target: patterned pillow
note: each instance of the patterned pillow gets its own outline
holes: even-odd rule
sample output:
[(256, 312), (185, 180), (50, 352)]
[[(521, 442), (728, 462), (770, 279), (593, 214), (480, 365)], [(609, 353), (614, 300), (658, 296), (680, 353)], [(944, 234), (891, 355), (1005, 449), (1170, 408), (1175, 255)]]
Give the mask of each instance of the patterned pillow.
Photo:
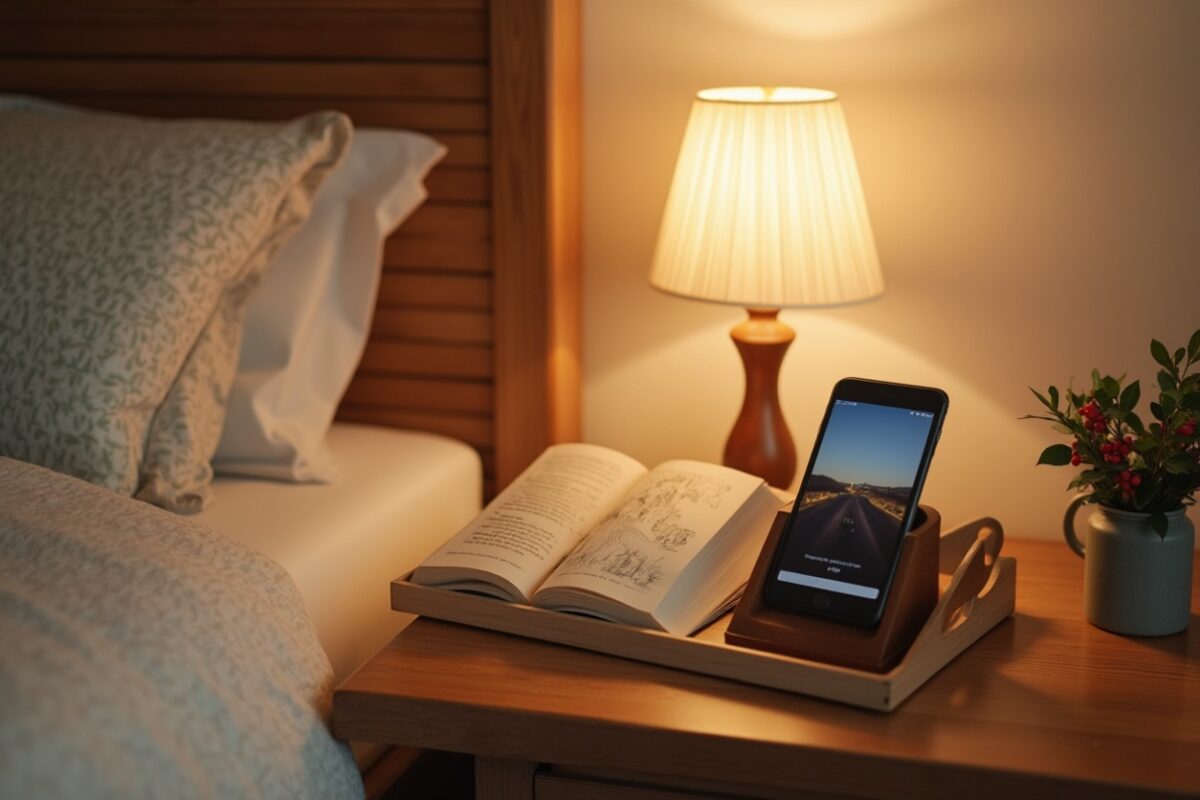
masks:
[(326, 111), (283, 124), (204, 120), (169, 121), (84, 112), (21, 98), (0, 98), (0, 377), (0, 454), (37, 463), (179, 511), (198, 511), (209, 499), (210, 459), (219, 439), (225, 399), (235, 370), (245, 299), (271, 254), (308, 213), (315, 190), (348, 146), (352, 126), (344, 115)]

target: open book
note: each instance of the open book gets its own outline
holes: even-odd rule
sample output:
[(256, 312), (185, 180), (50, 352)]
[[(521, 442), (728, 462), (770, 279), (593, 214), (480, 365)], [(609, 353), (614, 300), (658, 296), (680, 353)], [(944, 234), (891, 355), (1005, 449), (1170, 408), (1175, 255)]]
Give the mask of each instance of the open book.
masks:
[(480, 593), (511, 601), (685, 635), (700, 628), (730, 608), (738, 599), (782, 501), (761, 479), (730, 468), (692, 461), (667, 461), (650, 471), (632, 458), (610, 449), (584, 443), (551, 446), (459, 533), (416, 568), (410, 580), (418, 584)]

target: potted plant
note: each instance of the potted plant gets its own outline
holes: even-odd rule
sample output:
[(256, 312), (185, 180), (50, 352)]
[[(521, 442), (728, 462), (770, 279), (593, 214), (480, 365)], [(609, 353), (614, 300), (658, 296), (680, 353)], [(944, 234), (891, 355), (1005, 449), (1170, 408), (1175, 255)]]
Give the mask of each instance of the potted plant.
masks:
[[(1030, 388), (1047, 412), (1023, 417), (1049, 421), (1056, 431), (1072, 438), (1070, 442), (1050, 445), (1042, 453), (1037, 463), (1080, 468), (1068, 488), (1081, 490), (1068, 506), (1063, 532), (1073, 551), (1086, 558), (1085, 605), (1090, 622), (1121, 634), (1166, 635), (1185, 629), (1189, 622), (1194, 529), (1185, 512), (1200, 485), (1200, 371), (1191, 371), (1200, 361), (1200, 329), (1183, 346), (1172, 352), (1158, 340), (1151, 340), (1151, 355), (1160, 368), (1157, 375), (1158, 398), (1148, 404), (1153, 420), (1146, 424), (1137, 411), (1142, 392), (1139, 382), (1091, 371), (1091, 390), (1081, 393), (1049, 387), (1045, 394)], [(1083, 503), (1095, 504), (1083, 542), (1075, 532), (1074, 514)]]

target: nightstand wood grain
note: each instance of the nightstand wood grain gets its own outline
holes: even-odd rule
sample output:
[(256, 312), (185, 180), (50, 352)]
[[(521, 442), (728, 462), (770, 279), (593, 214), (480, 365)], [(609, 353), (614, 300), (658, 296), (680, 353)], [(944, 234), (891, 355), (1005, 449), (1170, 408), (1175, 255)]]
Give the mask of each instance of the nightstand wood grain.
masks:
[(884, 714), (461, 626), (418, 620), (337, 690), (334, 706), (334, 729), (339, 737), (470, 752), (491, 760), (563, 765), (615, 778), (597, 797), (607, 797), (621, 781), (639, 790), (686, 791), (722, 785), (719, 795), (778, 796), (793, 792), (864, 797), (1133, 797), (1200, 796), (1200, 577), (1194, 582), (1192, 624), (1186, 633), (1154, 640), (1115, 636), (1085, 623), (1082, 610), (1083, 563), (1058, 544), (1010, 540), (1004, 550), (1019, 561), (1017, 612), (942, 671), (895, 712)]

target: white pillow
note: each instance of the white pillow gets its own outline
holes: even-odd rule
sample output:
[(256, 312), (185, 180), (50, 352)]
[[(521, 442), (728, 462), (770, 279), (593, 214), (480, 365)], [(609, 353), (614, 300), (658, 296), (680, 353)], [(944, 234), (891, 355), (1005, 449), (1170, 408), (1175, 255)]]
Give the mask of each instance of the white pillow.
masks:
[(422, 179), (447, 150), (433, 139), (413, 132), (364, 128), (356, 130), (348, 154), (319, 191), (310, 217), (270, 263), (258, 289), (250, 300), (237, 373), (228, 402), (226, 420), (213, 465), (216, 472), (287, 480), (327, 482), (334, 477), (334, 464), (323, 443), (337, 407), (353, 375), (367, 341), (378, 287), (384, 239), (427, 197)]
[(348, 117), (328, 111), (285, 123), (156, 119), (84, 111), (28, 98), (0, 97), (0, 384), (0, 454), (52, 468), (180, 512), (196, 512), (209, 500), (212, 456), (222, 429), (223, 401), (235, 373), (243, 314), (249, 292), (283, 241), (307, 217), (318, 188), (346, 151), (352, 132)]

